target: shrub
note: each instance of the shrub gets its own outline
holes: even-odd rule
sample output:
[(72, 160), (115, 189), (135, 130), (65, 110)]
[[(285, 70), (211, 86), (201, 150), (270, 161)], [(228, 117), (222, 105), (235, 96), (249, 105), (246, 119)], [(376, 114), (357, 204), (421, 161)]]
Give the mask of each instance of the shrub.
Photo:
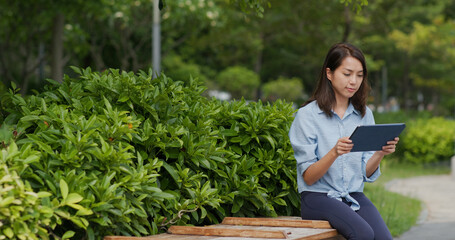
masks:
[(222, 90), (230, 92), (233, 98), (238, 100), (243, 97), (246, 99), (255, 99), (257, 94), (257, 90), (260, 84), (260, 80), (258, 75), (254, 72), (246, 68), (239, 66), (233, 66), (235, 67), (230, 67), (224, 70), (219, 74), (217, 78), (217, 82)]
[(420, 119), (429, 119), (433, 117), (432, 113), (427, 111), (397, 111), (395, 112), (385, 112), (381, 113), (377, 112), (374, 113), (375, 121), (375, 122), (379, 124), (382, 123), (396, 123), (403, 122), (407, 124), (411, 121), (413, 120)]
[[(13, 141), (8, 148), (1, 149), (0, 162), (0, 239), (50, 239), (46, 227), (54, 222), (53, 217), (54, 209), (42, 203), (42, 199), (52, 195), (48, 192), (34, 192), (28, 182), (24, 182), (18, 175), (26, 171), (29, 164), (37, 161), (40, 157), (40, 153), (31, 149), (29, 145), (19, 151), (16, 145)], [(70, 236), (73, 232), (68, 232), (65, 236)]]
[[(290, 104), (278, 101), (274, 105), (243, 101), (223, 102), (203, 97), (204, 88), (191, 78), (185, 83), (162, 76), (152, 80), (152, 72), (129, 73), (111, 70), (100, 73), (85, 69), (75, 69), (79, 78), (65, 76), (63, 84), (59, 84), (51, 80), (43, 92), (23, 98), (13, 88), (7, 95), (8, 107), (2, 110), (8, 114), (3, 123), (12, 127), (13, 134), (3, 134), (8, 138), (12, 139), (19, 149), (40, 152), (40, 158), (30, 163), (26, 171), (17, 172), (24, 184), (28, 184), (34, 192), (48, 192), (51, 196), (43, 196), (40, 204), (54, 210), (50, 218), (40, 225), (52, 235), (69, 237), (95, 239), (108, 235), (148, 235), (160, 232), (170, 224), (207, 224), (216, 223), (226, 216), (269, 216), (298, 214), (299, 197), (296, 192), (295, 163), (287, 135), (294, 110)], [(6, 138), (5, 146), (13, 144)]]
[(293, 78), (289, 79), (281, 77), (276, 80), (271, 81), (263, 85), (262, 92), (263, 90), (263, 97), (267, 100), (271, 101), (275, 101), (278, 99), (283, 99), (290, 102), (296, 101), (300, 98), (302, 98), (303, 90), (303, 85), (301, 79), (297, 78)]
[(179, 56), (175, 55), (170, 55), (163, 58), (163, 71), (167, 73), (167, 76), (173, 79), (178, 79), (185, 82), (189, 82), (190, 76), (200, 79), (203, 83), (207, 81), (207, 77), (203, 74), (199, 65), (190, 63), (185, 63)]
[(455, 141), (455, 122), (452, 120), (448, 120), (438, 117), (435, 118), (414, 120), (409, 122), (407, 127), (401, 138), (399, 148), (404, 157), (403, 161), (420, 164), (433, 163), (450, 159), (450, 157), (454, 155)]

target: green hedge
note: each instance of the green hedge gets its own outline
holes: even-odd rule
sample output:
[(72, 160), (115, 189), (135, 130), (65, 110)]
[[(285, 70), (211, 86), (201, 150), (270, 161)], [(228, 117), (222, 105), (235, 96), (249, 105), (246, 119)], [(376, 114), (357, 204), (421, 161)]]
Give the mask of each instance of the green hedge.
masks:
[[(75, 78), (65, 77), (62, 85), (50, 80), (44, 91), (24, 98), (20, 96), (14, 88), (1, 96), (0, 114), (2, 125), (0, 140), (2, 151), (7, 153), (17, 146), (17, 154), (26, 160), (27, 153), (36, 155), (32, 161), (1, 161), (7, 170), (12, 168), (27, 188), (6, 196), (2, 193), (0, 200), (1, 217), (5, 218), (4, 212), (17, 207), (28, 209), (44, 209), (42, 215), (38, 214), (28, 219), (28, 223), (37, 225), (29, 239), (41, 238), (45, 235), (71, 237), (75, 239), (98, 239), (107, 235), (148, 235), (162, 232), (171, 224), (192, 224), (197, 225), (217, 223), (226, 216), (270, 216), (299, 214), (299, 200), (295, 178), (295, 161), (287, 135), (294, 111), (291, 104), (278, 101), (272, 105), (245, 101), (222, 102), (202, 97), (204, 89), (198, 82), (191, 79), (185, 83), (162, 76), (152, 80), (152, 72), (129, 73), (111, 70), (100, 73), (85, 69), (73, 68), (79, 76)], [(15, 227), (15, 223), (2, 221), (1, 231), (11, 239), (19, 239), (22, 230)], [(10, 195), (23, 200), (7, 205), (1, 205)], [(29, 202), (20, 191), (34, 192), (38, 195)], [(1, 172), (0, 179), (6, 177), (5, 172)]]
[(399, 153), (402, 154), (404, 162), (409, 162), (419, 164), (424, 164), (440, 162), (449, 160), (455, 153), (455, 121), (446, 119), (439, 117), (433, 117), (435, 118), (413, 120), (408, 122), (405, 131), (400, 140)]
[(400, 142), (399, 142), (396, 155), (401, 162), (416, 164), (422, 165), (448, 161), (455, 153), (455, 120), (447, 119), (440, 117), (434, 117), (431, 113), (426, 111), (412, 112), (397, 111), (399, 112), (375, 113), (375, 119), (377, 123), (391, 123), (402, 122), (406, 123), (406, 127), (404, 131), (400, 136)]

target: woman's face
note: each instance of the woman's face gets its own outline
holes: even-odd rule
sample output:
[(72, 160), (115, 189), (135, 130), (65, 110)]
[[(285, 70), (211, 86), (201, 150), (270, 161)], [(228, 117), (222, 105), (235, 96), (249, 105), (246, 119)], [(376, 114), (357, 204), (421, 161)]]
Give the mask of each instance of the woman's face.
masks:
[(358, 90), (364, 78), (362, 65), (360, 61), (354, 57), (348, 56), (342, 60), (341, 65), (333, 71), (328, 68), (326, 69), (328, 78), (331, 82), (334, 90), (337, 102), (341, 102), (348, 101)]

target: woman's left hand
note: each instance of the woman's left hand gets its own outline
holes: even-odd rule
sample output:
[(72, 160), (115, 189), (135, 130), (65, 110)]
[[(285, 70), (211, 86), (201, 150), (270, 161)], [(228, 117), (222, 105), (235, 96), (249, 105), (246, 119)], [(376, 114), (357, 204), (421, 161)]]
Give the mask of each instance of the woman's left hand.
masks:
[(380, 151), (383, 155), (387, 155), (395, 152), (396, 148), (397, 143), (398, 145), (399, 138), (397, 137), (392, 141), (388, 141), (386, 146), (384, 146), (382, 147), (382, 151)]

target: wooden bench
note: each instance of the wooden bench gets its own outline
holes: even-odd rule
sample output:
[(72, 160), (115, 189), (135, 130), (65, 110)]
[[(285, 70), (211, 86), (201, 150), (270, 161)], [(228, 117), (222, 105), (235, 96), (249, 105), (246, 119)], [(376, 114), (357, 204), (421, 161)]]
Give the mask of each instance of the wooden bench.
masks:
[(197, 240), (274, 240), (280, 239), (303, 240), (316, 240), (323, 239), (340, 240), (344, 239), (330, 225), (327, 221), (322, 221), (302, 220), (298, 217), (261, 218), (252, 218), (226, 217), (221, 224), (201, 227), (189, 226), (171, 226), (167, 233), (146, 237), (107, 236), (103, 240), (159, 240), (166, 239)]

